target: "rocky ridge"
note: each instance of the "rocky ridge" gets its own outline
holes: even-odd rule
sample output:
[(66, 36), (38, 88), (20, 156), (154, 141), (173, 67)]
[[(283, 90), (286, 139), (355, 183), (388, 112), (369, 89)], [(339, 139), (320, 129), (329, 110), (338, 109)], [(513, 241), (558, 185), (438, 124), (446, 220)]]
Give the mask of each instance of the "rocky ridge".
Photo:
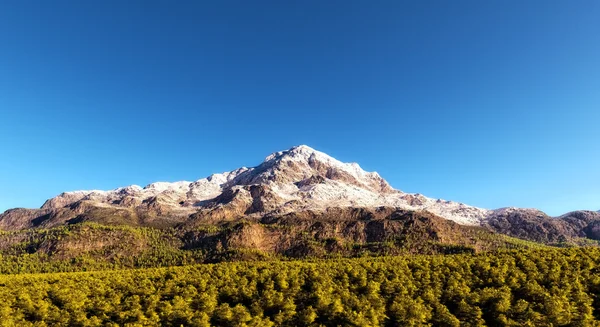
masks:
[(588, 211), (570, 213), (554, 219), (535, 209), (505, 208), (493, 210), (479, 208), (456, 202), (429, 198), (420, 194), (405, 193), (391, 187), (377, 172), (366, 172), (357, 163), (345, 163), (307, 146), (302, 145), (268, 155), (259, 166), (248, 168), (244, 167), (228, 172), (212, 175), (196, 181), (164, 182), (153, 183), (143, 187), (132, 185), (109, 191), (98, 190), (66, 192), (46, 201), (40, 209), (11, 209), (0, 215), (0, 230), (16, 230), (39, 227), (50, 227), (87, 221), (96, 221), (104, 223), (150, 226), (173, 226), (179, 224), (217, 223), (239, 219), (250, 219), (259, 220), (267, 217), (284, 216), (291, 213), (308, 212), (325, 214), (330, 208), (393, 208), (400, 210), (428, 212), (462, 225), (482, 226), (497, 232), (533, 240), (558, 241), (565, 237), (597, 237), (596, 221), (600, 219), (600, 213)]

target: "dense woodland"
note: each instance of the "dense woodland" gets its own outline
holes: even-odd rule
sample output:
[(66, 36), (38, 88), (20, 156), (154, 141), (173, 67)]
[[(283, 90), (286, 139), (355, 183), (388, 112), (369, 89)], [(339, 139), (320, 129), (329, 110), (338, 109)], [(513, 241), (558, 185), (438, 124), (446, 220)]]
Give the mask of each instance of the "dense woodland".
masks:
[(593, 326), (600, 325), (600, 248), (586, 248), (515, 250), (476, 254), (389, 256), (385, 257), (299, 261), (240, 262), (192, 265), (181, 267), (69, 273), (0, 275), (0, 320), (6, 326), (296, 326)]

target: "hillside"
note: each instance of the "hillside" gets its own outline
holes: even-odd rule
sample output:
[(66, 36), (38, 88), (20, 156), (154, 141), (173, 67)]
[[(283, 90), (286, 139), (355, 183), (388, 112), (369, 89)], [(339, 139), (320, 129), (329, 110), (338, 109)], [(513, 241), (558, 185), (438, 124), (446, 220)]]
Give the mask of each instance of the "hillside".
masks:
[(324, 213), (309, 211), (266, 217), (260, 221), (245, 220), (218, 224), (188, 224), (173, 228), (134, 227), (121, 225), (113, 226), (87, 222), (45, 229), (33, 229), (0, 233), (0, 273), (48, 272), (152, 267), (241, 260), (278, 260), (353, 257), (410, 254), (443, 254), (474, 253), (502, 249), (516, 249), (537, 248), (541, 245), (497, 234), (476, 226), (464, 226), (426, 212), (407, 211), (385, 208), (374, 210), (349, 208), (328, 210)]
[[(394, 189), (377, 173), (363, 171), (357, 163), (343, 163), (306, 145), (268, 155), (257, 167), (244, 167), (191, 182), (157, 182), (144, 187), (132, 185), (109, 191), (82, 191), (66, 192), (48, 200), (38, 209), (12, 209), (0, 214), (0, 229), (6, 231), (0, 238), (0, 252), (13, 255), (28, 253), (50, 255), (55, 261), (86, 255), (110, 261), (119, 254), (132, 257), (142, 253), (157, 253), (158, 249), (180, 258), (182, 251), (195, 251), (194, 262), (216, 261), (267, 256), (293, 257), (357, 256), (362, 254), (437, 253), (473, 252), (512, 247), (514, 238), (552, 245), (596, 244), (600, 237), (600, 212), (576, 211), (557, 217), (550, 217), (538, 210), (513, 208), (490, 210), (455, 202), (431, 198)], [(68, 236), (55, 239), (67, 230)]]

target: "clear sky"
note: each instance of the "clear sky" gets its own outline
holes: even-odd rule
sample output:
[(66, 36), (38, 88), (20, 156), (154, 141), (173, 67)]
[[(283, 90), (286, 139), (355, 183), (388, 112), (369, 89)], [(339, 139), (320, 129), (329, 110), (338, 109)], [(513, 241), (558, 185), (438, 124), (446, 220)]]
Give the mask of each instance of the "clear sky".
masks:
[(80, 189), (110, 189), (131, 184), (145, 185), (154, 181), (196, 180), (212, 173), (259, 164), (269, 153), (305, 143), (341, 160), (358, 162), (364, 169), (377, 171), (396, 188), (488, 208), (509, 206), (536, 207), (555, 215), (576, 209), (600, 209), (600, 1), (506, 0), (440, 1), (307, 1), (10, 1), (0, 1), (0, 211), (13, 207), (39, 207), (45, 199), (64, 191)]

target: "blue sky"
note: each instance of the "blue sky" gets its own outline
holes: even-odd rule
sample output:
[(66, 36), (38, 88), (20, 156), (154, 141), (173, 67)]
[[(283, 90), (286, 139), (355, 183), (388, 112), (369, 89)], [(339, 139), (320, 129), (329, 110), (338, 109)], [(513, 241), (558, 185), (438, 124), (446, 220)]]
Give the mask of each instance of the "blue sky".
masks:
[(45, 199), (70, 189), (110, 189), (129, 184), (144, 185), (154, 181), (196, 180), (212, 173), (258, 164), (269, 153), (303, 143), (343, 160), (359, 162), (365, 170), (376, 170), (396, 188), (489, 208), (509, 206), (537, 207), (554, 215), (576, 209), (600, 209), (600, 18), (599, 1), (320, 1), (1, 1), (0, 11), (0, 211), (12, 207), (39, 207)]

